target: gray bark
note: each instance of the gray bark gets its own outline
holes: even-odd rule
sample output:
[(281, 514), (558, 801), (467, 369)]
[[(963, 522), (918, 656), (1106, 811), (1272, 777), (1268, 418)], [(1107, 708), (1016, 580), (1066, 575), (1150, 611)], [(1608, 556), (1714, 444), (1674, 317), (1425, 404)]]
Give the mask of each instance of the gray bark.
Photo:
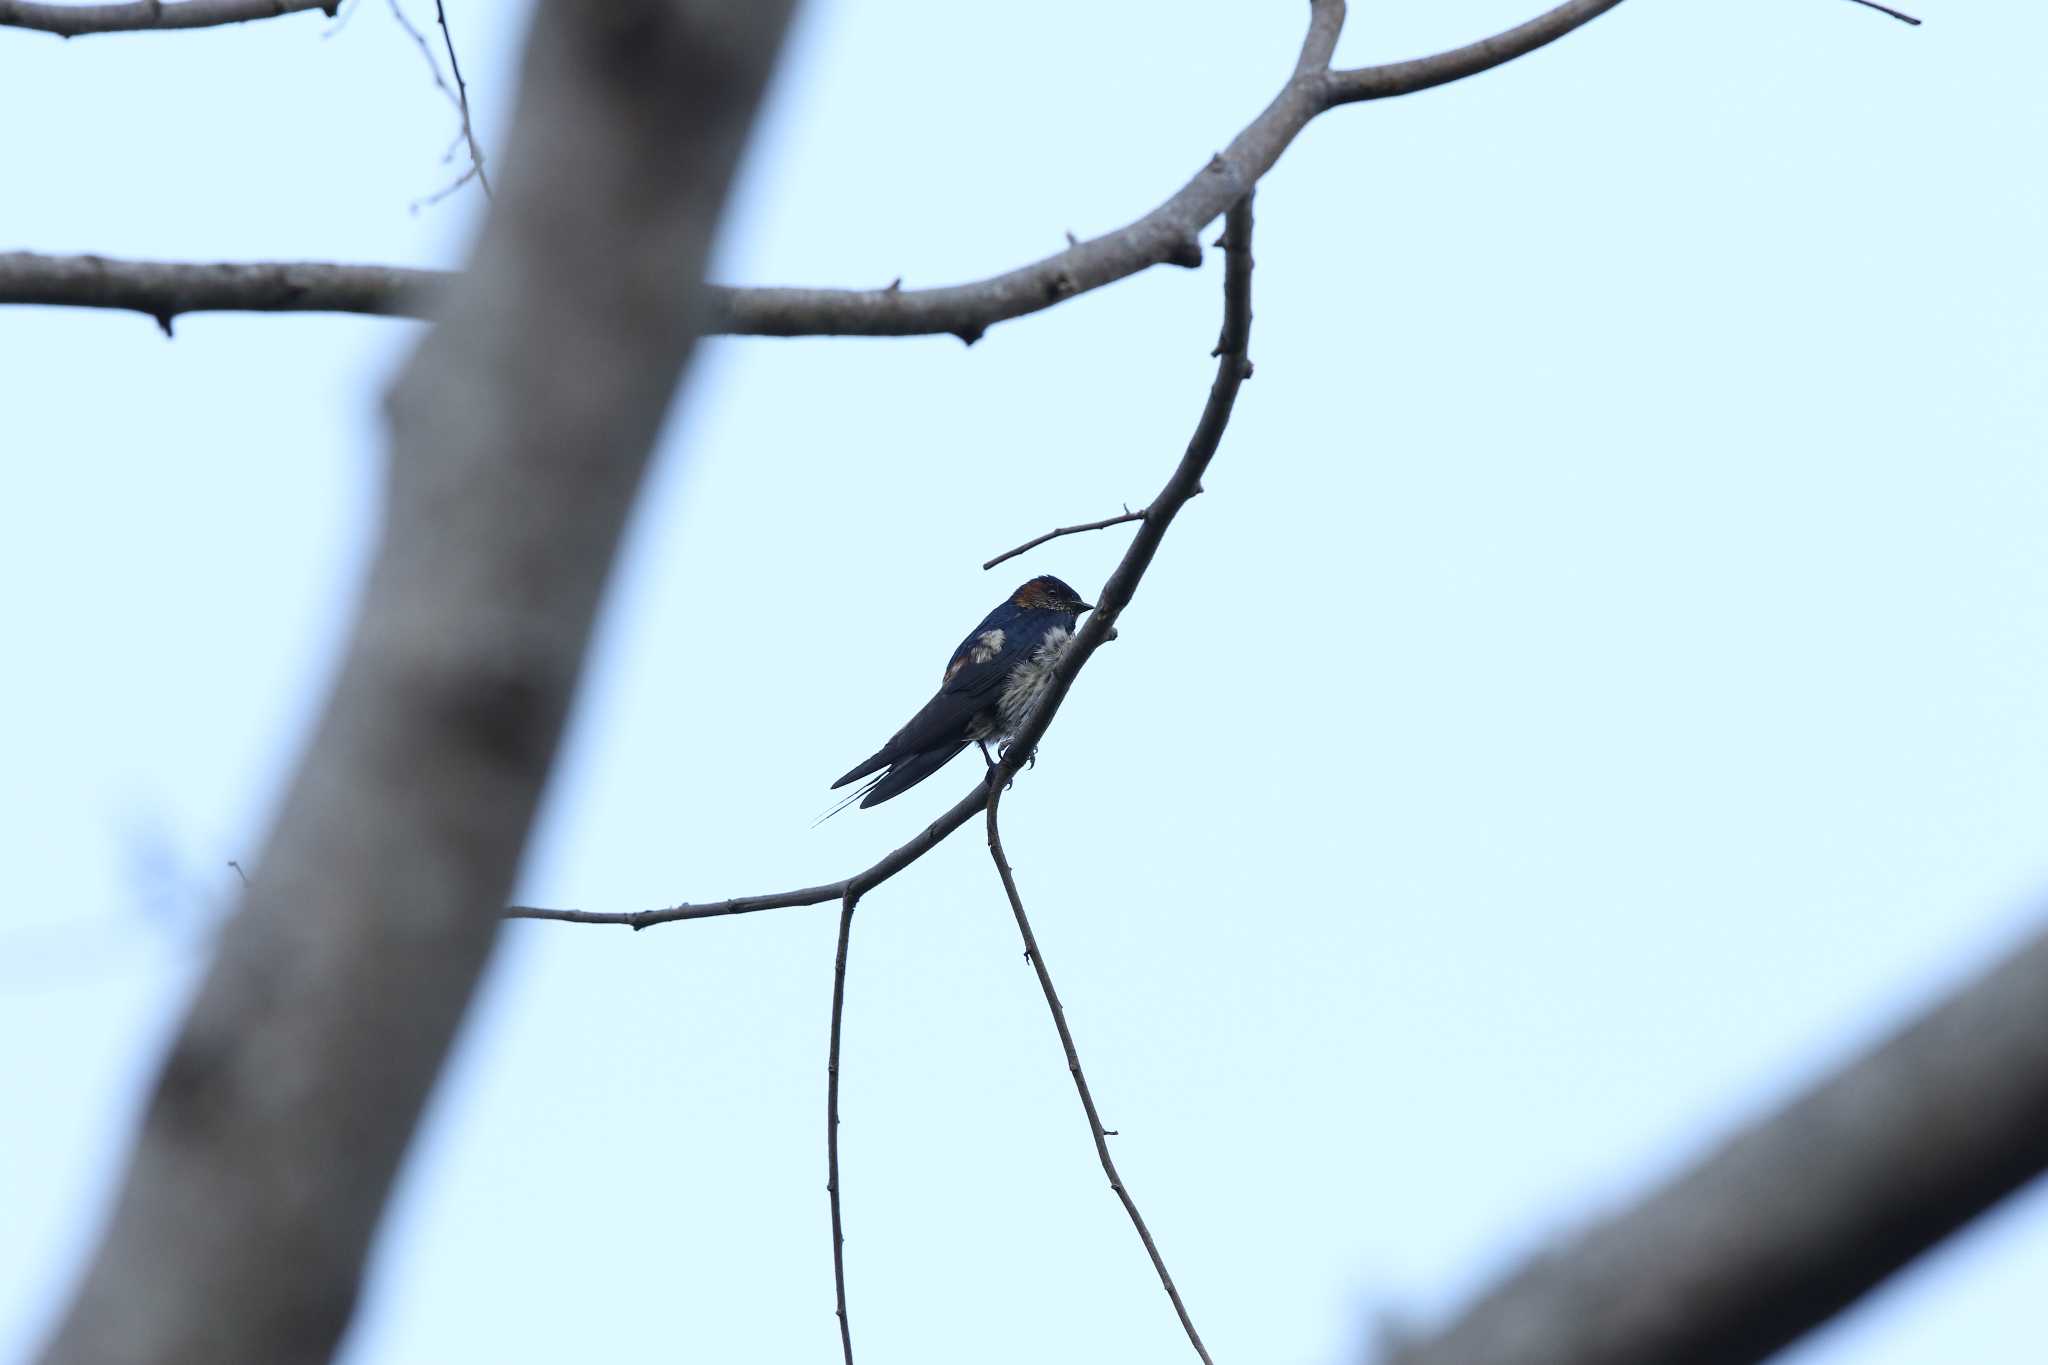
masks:
[(390, 469), (384, 531), (339, 680), (281, 809), (248, 893), (164, 1062), (109, 1227), (45, 1359), (53, 1365), (315, 1361), (331, 1355), (350, 1317), (369, 1244), (400, 1159), (490, 950), (578, 676), (594, 613), (657, 429), (705, 319), (704, 265), (725, 194), (788, 18), (789, 0), (562, 0), (542, 6), (528, 48), (503, 187), (472, 262), (390, 395)]

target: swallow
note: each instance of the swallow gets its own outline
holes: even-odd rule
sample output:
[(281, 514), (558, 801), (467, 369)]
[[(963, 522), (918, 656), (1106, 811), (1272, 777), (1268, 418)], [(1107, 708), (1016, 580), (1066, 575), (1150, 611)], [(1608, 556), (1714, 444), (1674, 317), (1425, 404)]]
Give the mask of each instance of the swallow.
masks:
[(889, 800), (936, 772), (971, 743), (980, 744), (986, 759), (988, 740), (1004, 742), (1014, 735), (1050, 684), (1055, 666), (1070, 646), (1080, 614), (1094, 608), (1059, 578), (1048, 575), (1030, 579), (986, 616), (956, 649), (945, 669), (939, 691), (876, 752), (832, 784), (833, 790), (879, 772), (867, 786), (849, 796), (865, 808)]

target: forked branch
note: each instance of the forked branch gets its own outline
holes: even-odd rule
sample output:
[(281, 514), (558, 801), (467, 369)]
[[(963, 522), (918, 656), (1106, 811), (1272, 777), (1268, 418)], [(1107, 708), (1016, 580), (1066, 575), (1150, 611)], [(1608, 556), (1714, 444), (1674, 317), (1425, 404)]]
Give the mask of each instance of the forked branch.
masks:
[[(1613, 7), (1620, 0), (1569, 0), (1539, 18), (1487, 40), (1416, 60), (1340, 72), (1328, 68), (1345, 15), (1343, 0), (1312, 0), (1309, 26), (1293, 73), (1265, 109), (1167, 200), (1126, 225), (1021, 267), (971, 283), (923, 289), (726, 288), (713, 290), (714, 307), (707, 332), (779, 336), (830, 335), (896, 336), (950, 333), (971, 344), (996, 323), (1034, 313), (1160, 264), (1200, 265), (1200, 233), (1265, 175), (1310, 121), (1337, 105), (1409, 94), (1476, 74), (1551, 43)], [(337, 311), (425, 317), (447, 282), (445, 273), (374, 266), (291, 263), (193, 264), (0, 253), (0, 302), (130, 309), (161, 319), (191, 311)]]

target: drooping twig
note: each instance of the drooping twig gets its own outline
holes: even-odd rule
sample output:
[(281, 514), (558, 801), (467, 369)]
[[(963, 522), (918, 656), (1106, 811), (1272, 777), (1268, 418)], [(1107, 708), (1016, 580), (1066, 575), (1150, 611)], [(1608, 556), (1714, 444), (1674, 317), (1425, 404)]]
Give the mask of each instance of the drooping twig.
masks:
[[(1159, 264), (1199, 265), (1199, 233), (1266, 174), (1309, 122), (1337, 105), (1409, 94), (1467, 77), (1537, 50), (1612, 8), (1620, 0), (1569, 0), (1537, 19), (1485, 40), (1420, 59), (1346, 71), (1327, 68), (1346, 11), (1342, 0), (1312, 0), (1310, 25), (1295, 70), (1266, 108), (1170, 198), (1131, 223), (1024, 266), (971, 283), (923, 289), (722, 288), (713, 290), (715, 305), (705, 330), (722, 334), (899, 336), (949, 333), (973, 343), (992, 325), (1045, 309)], [(447, 278), (438, 272), (315, 263), (194, 264), (54, 256), (20, 252), (0, 255), (0, 302), (130, 309), (160, 318), (186, 311), (335, 311), (423, 317)], [(289, 273), (292, 288), (277, 287), (278, 272)]]
[(472, 128), (466, 96), (444, 14), (437, 2), (437, 14), (457, 84), (452, 88), (442, 74), (438, 59), (426, 37), (404, 11), (402, 0), (387, 0), (389, 10), (394, 20), (419, 50), (434, 84), (458, 115), (459, 129), (442, 161), (451, 160), (456, 150), (466, 145), (470, 152), (470, 166), (446, 186), (412, 203), (413, 211), (442, 201), (473, 179), (478, 180), (488, 199), (492, 195), (484, 175), (481, 155)]
[(1108, 1130), (1103, 1125), (1089, 1087), (1062, 1006), (1023, 905), (1000, 839), (998, 810), (1004, 787), (992, 782), (986, 803), (987, 844), (1018, 926), (1027, 956), (1033, 967), (1052, 1016), (1091, 1133), (1091, 1137), (1104, 1173), (1134, 1226), (1188, 1338), (1204, 1365), (1212, 1362), (1143, 1217), (1117, 1169), (1107, 1143)]
[(130, 0), (126, 3), (80, 5), (74, 4), (36, 3), (32, 0), (0, 0), (0, 26), (37, 30), (66, 38), (101, 33), (199, 28), (234, 24), (317, 10), (331, 19), (336, 15), (341, 0), (183, 0), (174, 4), (157, 0)]
[(418, 49), (435, 86), (454, 108), (460, 109), (457, 93), (449, 86), (440, 69), (439, 62), (423, 32), (412, 22), (404, 10), (402, 0), (387, 0), (387, 7), (394, 21)]
[(848, 947), (858, 897), (849, 891), (842, 902), (834, 964), (828, 1067), (828, 1188), (832, 1232), (836, 1309), (845, 1365), (852, 1365), (853, 1360), (845, 1283), (843, 1224), (842, 1220), (838, 1136), (841, 1045)]
[(456, 84), (456, 96), (461, 122), (461, 132), (467, 142), (477, 179), (487, 198), (492, 197), (492, 190), (485, 167), (485, 159), (475, 132), (464, 79), (445, 12), (444, 0), (436, 0), (436, 17), (443, 36), (452, 74)]

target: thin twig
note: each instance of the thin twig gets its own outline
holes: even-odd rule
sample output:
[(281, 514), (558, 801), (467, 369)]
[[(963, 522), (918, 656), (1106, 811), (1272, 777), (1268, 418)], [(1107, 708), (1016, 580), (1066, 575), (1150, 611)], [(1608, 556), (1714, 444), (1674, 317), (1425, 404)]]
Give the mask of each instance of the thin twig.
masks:
[(1058, 528), (1032, 539), (985, 562), (982, 567), (988, 570), (1008, 560), (1019, 556), (1038, 546), (1060, 537), (1099, 530), (1136, 520), (1142, 520), (1146, 514), (1145, 508), (1135, 512), (1126, 511), (1122, 514), (1091, 523)]
[(739, 897), (717, 902), (679, 905), (636, 912), (600, 912), (520, 906), (509, 907), (505, 913), (508, 918), (626, 926), (637, 930), (660, 924), (840, 901), (850, 895), (858, 899), (926, 854), (981, 810), (986, 788), (978, 781), (972, 790), (917, 835), (868, 868), (840, 881), (778, 893)]
[(455, 91), (448, 85), (441, 72), (438, 59), (426, 37), (411, 21), (402, 8), (401, 0), (387, 0), (389, 11), (402, 30), (418, 48), (427, 66), (435, 86), (453, 106), (459, 110), (460, 104)]
[(487, 198), (491, 198), (493, 193), (485, 168), (484, 156), (475, 134), (466, 89), (442, 0), (436, 0), (436, 17), (442, 32), (453, 76), (455, 80), (463, 133), (467, 141), (478, 180)]
[(847, 959), (851, 927), (858, 897), (849, 891), (842, 900), (834, 967), (828, 1065), (828, 1186), (832, 1231), (836, 1309), (845, 1365), (853, 1364), (845, 1282), (838, 1143), (841, 1042)]
[(998, 810), (1004, 787), (992, 782), (986, 804), (987, 844), (1018, 926), (1027, 957), (1033, 966), (1055, 1024), (1066, 1060), (1089, 1125), (1092, 1140), (1105, 1175), (1132, 1222), (1189, 1339), (1204, 1365), (1213, 1364), (1143, 1217), (1117, 1169), (1106, 1141), (1107, 1134), (1089, 1088), (1062, 1006), (1024, 908), (999, 833)]
[(1880, 12), (1909, 25), (1918, 26), (1922, 25), (1922, 20), (1872, 0), (1853, 0), (1853, 2)]
[(473, 179), (478, 178), (479, 169), (473, 164), (454, 180), (433, 193), (411, 202), (408, 206), (409, 212), (416, 213), (423, 208), (432, 206), (444, 200), (456, 192)]

